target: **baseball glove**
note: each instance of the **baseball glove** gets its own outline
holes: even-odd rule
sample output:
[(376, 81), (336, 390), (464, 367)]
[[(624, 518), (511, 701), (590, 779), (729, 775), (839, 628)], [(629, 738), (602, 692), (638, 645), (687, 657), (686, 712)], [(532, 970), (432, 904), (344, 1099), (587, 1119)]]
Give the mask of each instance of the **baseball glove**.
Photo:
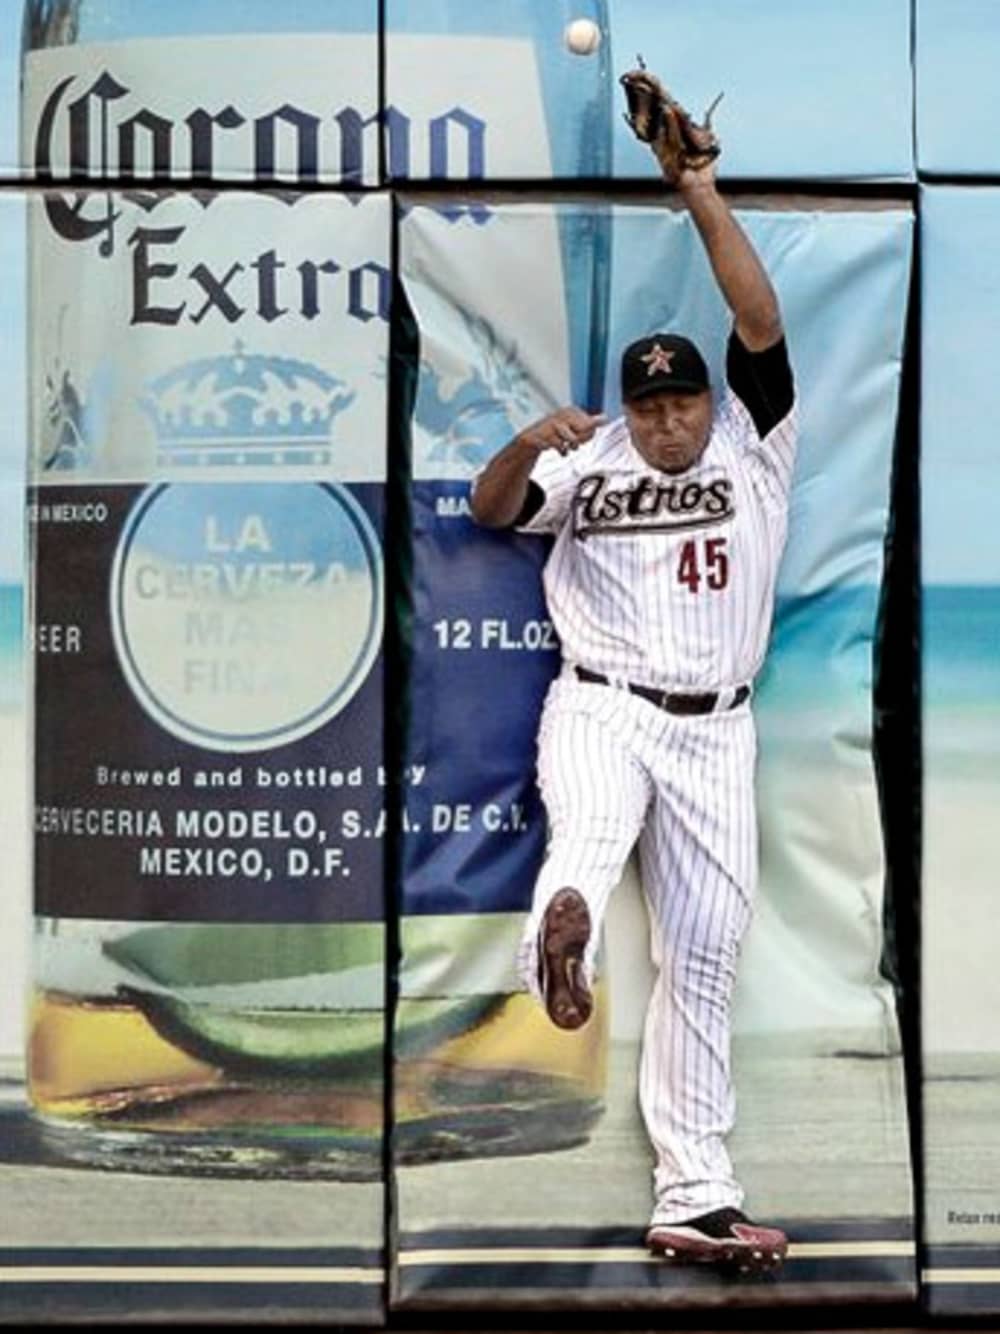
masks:
[(650, 145), (668, 182), (675, 186), (684, 170), (703, 168), (720, 154), (720, 144), (711, 126), (711, 117), (721, 97), (721, 93), (710, 106), (701, 125), (694, 121), (682, 105), (674, 99), (656, 76), (647, 70), (640, 55), (637, 67), (619, 77), (629, 106), (625, 118), (636, 137)]

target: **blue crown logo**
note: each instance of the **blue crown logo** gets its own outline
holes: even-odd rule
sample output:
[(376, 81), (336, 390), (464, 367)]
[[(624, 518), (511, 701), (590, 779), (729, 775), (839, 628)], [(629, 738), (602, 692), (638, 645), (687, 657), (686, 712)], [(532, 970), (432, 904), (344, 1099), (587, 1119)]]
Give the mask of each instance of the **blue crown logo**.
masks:
[(356, 397), (346, 384), (310, 363), (284, 358), (247, 354), (238, 341), (232, 354), (185, 363), (150, 383), (140, 406), (153, 423), (157, 438), (157, 464), (169, 468), (252, 465), (277, 466), (318, 466), (332, 461), (333, 421)]

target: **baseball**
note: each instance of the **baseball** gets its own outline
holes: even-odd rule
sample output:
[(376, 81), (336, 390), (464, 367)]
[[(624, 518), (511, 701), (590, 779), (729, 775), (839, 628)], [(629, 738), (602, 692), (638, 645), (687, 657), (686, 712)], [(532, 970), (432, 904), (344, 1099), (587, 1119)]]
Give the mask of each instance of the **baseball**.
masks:
[(581, 18), (574, 20), (567, 25), (565, 29), (564, 37), (567, 48), (576, 55), (589, 55), (595, 52), (601, 43), (601, 33), (596, 23), (588, 19)]

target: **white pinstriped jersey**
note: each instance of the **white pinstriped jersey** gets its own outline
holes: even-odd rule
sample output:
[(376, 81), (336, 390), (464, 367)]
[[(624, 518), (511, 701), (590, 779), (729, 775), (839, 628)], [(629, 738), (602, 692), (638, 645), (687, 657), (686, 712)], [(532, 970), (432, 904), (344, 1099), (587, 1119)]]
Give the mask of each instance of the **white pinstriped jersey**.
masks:
[(744, 403), (727, 385), (705, 450), (697, 463), (681, 474), (664, 473), (648, 465), (632, 443), (624, 416), (599, 429), (591, 440), (566, 456), (549, 449), (540, 454), (531, 477), (546, 495), (543, 506), (518, 530), (557, 535), (543, 575), (548, 607), (562, 644), (564, 660), (617, 679), (676, 691), (713, 691), (751, 682), (763, 661), (770, 633), (778, 565), (786, 540), (788, 500), (797, 434), (796, 405), (761, 439)]

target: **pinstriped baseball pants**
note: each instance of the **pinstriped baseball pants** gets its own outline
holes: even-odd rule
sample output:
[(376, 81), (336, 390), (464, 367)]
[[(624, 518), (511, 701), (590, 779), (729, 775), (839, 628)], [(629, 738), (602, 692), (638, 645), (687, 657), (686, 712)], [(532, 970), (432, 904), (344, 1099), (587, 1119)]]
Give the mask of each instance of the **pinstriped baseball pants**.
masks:
[(549, 841), (520, 952), (521, 977), (537, 997), (537, 933), (547, 902), (564, 885), (577, 889), (588, 902), (593, 928), (585, 962), (592, 975), (608, 899), (637, 840), (656, 978), (645, 1020), (640, 1067), (639, 1101), (656, 1158), (654, 1222), (677, 1222), (718, 1207), (741, 1205), (744, 1193), (734, 1177), (725, 1142), (736, 1112), (730, 1070), (730, 1003), (740, 945), (750, 919), (757, 874), (757, 831), (754, 793), (755, 727), (748, 703), (728, 712), (690, 717), (673, 716), (622, 689), (577, 681), (564, 672), (550, 687), (539, 732), (539, 783), (549, 820)]

